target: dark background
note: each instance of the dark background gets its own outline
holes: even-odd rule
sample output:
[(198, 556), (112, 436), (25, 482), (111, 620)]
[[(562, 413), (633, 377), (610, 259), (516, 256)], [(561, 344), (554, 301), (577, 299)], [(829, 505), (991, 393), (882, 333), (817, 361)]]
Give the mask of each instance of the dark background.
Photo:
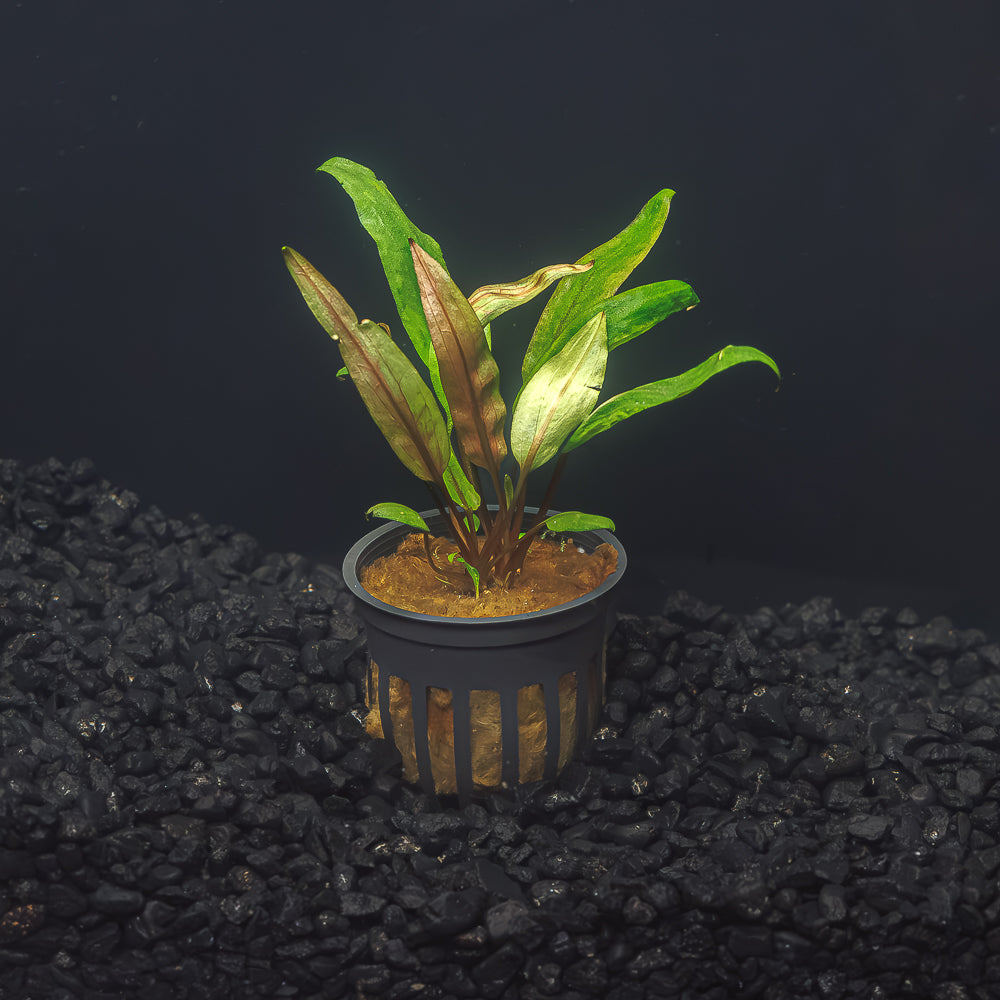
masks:
[[(360, 313), (399, 326), (374, 248), (337, 183), (313, 169), (333, 154), (361, 161), (383, 178), (415, 223), (438, 239), (460, 288), (517, 278), (546, 263), (574, 259), (620, 230), (659, 187), (677, 190), (666, 231), (635, 280), (687, 279), (703, 304), (612, 354), (607, 385), (615, 391), (682, 371), (728, 343), (752, 344), (774, 356), (785, 376), (779, 392), (765, 367), (746, 365), (721, 375), (691, 396), (635, 418), (573, 454), (555, 504), (613, 516), (632, 560), (626, 610), (653, 610), (666, 589), (684, 587), (739, 612), (830, 593), (846, 614), (873, 603), (952, 615), (957, 625), (1000, 632), (997, 447), (1000, 4), (983, 2), (746, 3), (555, 0), (432, 3), (368, 0), (360, 14), (344, 3), (33, 0), (0, 5), (2, 255), (0, 455), (27, 460), (91, 456), (104, 476), (177, 517), (191, 511), (255, 534), (265, 547), (334, 561), (365, 530), (364, 509), (386, 499), (426, 507), (424, 488), (397, 463), (348, 385), (334, 382), (340, 356), (308, 314), (281, 261), (280, 246), (291, 243), (327, 274)], [(509, 400), (537, 309), (529, 305), (494, 325)]]

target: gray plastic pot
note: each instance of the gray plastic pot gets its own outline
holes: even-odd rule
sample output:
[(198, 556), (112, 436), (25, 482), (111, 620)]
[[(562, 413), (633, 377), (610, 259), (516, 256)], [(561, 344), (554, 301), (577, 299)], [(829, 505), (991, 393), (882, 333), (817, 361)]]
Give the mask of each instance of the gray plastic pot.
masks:
[[(368, 704), (385, 739), (396, 743), (404, 759), (416, 764), (416, 773), (407, 775), (431, 795), (457, 793), (462, 801), (521, 782), (523, 777), (552, 779), (594, 731), (604, 696), (606, 642), (616, 622), (612, 595), (626, 568), (626, 552), (614, 534), (603, 530), (572, 533), (573, 542), (589, 552), (605, 541), (617, 549), (617, 568), (596, 590), (557, 607), (529, 613), (493, 618), (452, 618), (405, 611), (373, 597), (359, 582), (359, 572), (377, 558), (392, 553), (411, 528), (391, 522), (362, 537), (349, 551), (343, 565), (343, 578), (357, 600), (355, 609), (366, 627), (369, 655)], [(428, 731), (428, 716), (449, 699), (451, 719), (445, 721), (453, 735), (454, 766), (438, 757), (434, 765)], [(538, 707), (544, 702), (544, 760), (521, 761), (521, 749), (526, 743), (525, 711), (519, 712), (519, 698), (525, 707), (533, 691), (535, 698), (535, 748), (539, 744)], [(472, 707), (485, 701), (499, 710), (499, 745), (483, 756), (484, 725), (478, 725)], [(433, 533), (446, 534), (439, 511), (421, 513)], [(575, 731), (562, 734), (562, 718), (575, 718)], [(491, 752), (497, 759), (487, 764)]]

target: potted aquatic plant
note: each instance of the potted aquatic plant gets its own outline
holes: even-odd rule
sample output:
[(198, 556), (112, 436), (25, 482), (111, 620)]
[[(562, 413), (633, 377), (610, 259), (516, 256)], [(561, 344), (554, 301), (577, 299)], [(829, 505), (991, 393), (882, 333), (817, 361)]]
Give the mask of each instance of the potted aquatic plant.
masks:
[[(427, 486), (433, 507), (423, 511), (398, 503), (377, 503), (366, 512), (391, 522), (363, 537), (345, 558), (344, 573), (367, 631), (370, 660), (367, 690), (370, 732), (394, 742), (403, 756), (405, 778), (420, 782), (428, 792), (470, 794), (555, 775), (593, 730), (603, 698), (605, 645), (613, 623), (612, 589), (625, 571), (625, 553), (608, 518), (576, 511), (554, 513), (549, 507), (567, 457), (580, 445), (637, 413), (687, 394), (721, 371), (747, 361), (762, 362), (779, 374), (775, 361), (753, 347), (727, 346), (687, 372), (629, 390), (599, 403), (609, 353), (674, 313), (694, 307), (699, 299), (684, 281), (662, 281), (619, 292), (619, 288), (659, 238), (674, 192), (657, 192), (622, 232), (572, 263), (547, 266), (520, 280), (483, 287), (466, 296), (455, 286), (436, 240), (414, 227), (387, 188), (367, 167), (336, 157), (319, 167), (339, 181), (353, 201), (361, 223), (375, 241), (406, 334), (427, 376), (421, 374), (383, 323), (360, 319), (336, 289), (299, 252), (283, 248), (287, 267), (316, 319), (339, 346), (344, 368), (337, 374), (350, 380), (399, 460)], [(490, 329), (494, 320), (558, 282), (531, 336), (521, 369), (522, 385), (509, 410), (501, 394)], [(551, 462), (550, 480), (537, 508), (528, 506), (528, 477)]]

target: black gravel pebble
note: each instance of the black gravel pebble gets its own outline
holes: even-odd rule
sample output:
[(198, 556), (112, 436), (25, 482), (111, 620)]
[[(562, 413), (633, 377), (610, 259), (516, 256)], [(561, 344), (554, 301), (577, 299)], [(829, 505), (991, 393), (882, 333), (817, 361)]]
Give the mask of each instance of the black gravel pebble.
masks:
[(870, 608), (846, 621), (826, 597), (738, 616), (679, 591), (665, 596), (662, 615), (621, 617), (608, 651), (608, 699), (594, 740), (553, 786), (532, 786), (459, 809), (400, 783), (398, 753), (363, 733), (364, 638), (337, 570), (290, 555), (263, 554), (251, 537), (193, 516), (175, 520), (102, 479), (88, 460), (32, 466), (0, 460), (0, 1000), (180, 1000), (229, 997), (354, 998), (745, 998), (996, 1000), (1000, 991), (1000, 644), (940, 617), (923, 620), (911, 609)]

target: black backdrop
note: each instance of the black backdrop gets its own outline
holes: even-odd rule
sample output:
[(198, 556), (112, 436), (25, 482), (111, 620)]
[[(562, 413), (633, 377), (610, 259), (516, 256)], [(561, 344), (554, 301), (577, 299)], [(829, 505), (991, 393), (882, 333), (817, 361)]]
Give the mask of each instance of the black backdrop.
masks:
[[(287, 242), (313, 259), (362, 314), (398, 325), (374, 250), (337, 183), (313, 169), (333, 154), (365, 162), (384, 178), (415, 222), (440, 240), (455, 279), (466, 290), (579, 255), (619, 230), (659, 187), (678, 191), (663, 239), (636, 278), (682, 277), (699, 291), (703, 305), (612, 355), (607, 385), (616, 390), (681, 371), (728, 343), (750, 343), (773, 355), (786, 375), (779, 393), (763, 366), (740, 366), (685, 399), (638, 417), (573, 454), (556, 505), (612, 515), (633, 559), (631, 606), (642, 611), (666, 588), (685, 587), (739, 611), (830, 592), (848, 614), (867, 603), (906, 604), (999, 632), (997, 421), (1000, 35), (996, 2), (743, 3), (563, 0), (427, 3), (369, 0), (358, 13), (343, 3), (34, 0), (0, 5), (3, 237), (0, 455), (22, 459), (93, 457), (103, 475), (176, 516), (195, 511), (255, 534), (266, 547), (334, 561), (367, 526), (362, 511), (383, 499), (424, 506), (423, 487), (398, 465), (348, 386), (334, 383), (340, 357), (306, 312), (278, 253)], [(510, 393), (533, 319), (528, 307), (496, 323), (497, 353)]]

